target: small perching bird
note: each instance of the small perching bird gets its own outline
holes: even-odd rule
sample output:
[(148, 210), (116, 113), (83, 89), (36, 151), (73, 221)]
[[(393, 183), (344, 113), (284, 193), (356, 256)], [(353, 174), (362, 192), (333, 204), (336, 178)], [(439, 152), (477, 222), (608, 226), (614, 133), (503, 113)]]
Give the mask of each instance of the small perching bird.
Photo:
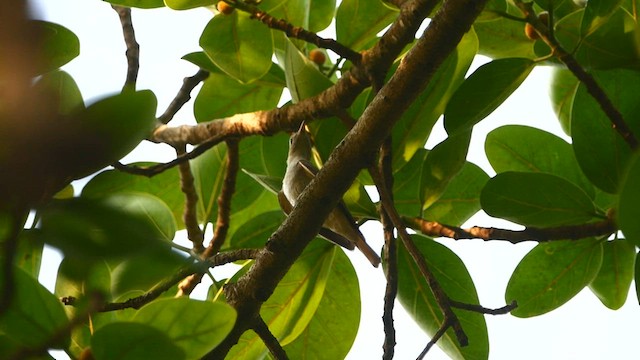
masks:
[[(290, 140), (286, 171), (283, 181), (282, 191), (279, 195), (279, 201), (285, 212), (289, 213), (291, 208), (295, 205), (299, 196), (317, 173), (318, 169), (311, 163), (312, 153), (312, 143), (309, 135), (305, 130), (305, 123), (303, 122), (298, 131), (291, 135)], [(353, 217), (342, 200), (338, 204), (327, 217), (319, 234), (328, 240), (347, 249), (352, 250), (356, 247), (363, 253), (374, 267), (378, 267), (381, 261), (378, 255), (366, 242)]]

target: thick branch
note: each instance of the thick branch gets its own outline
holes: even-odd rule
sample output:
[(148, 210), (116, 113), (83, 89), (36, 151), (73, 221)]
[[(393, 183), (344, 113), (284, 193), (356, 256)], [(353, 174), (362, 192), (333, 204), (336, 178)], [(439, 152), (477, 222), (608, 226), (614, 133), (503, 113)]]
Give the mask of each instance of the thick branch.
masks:
[(252, 328), (254, 331), (261, 339), (269, 350), (274, 359), (279, 360), (287, 360), (289, 359), (285, 351), (282, 347), (277, 338), (272, 334), (267, 325), (261, 317), (259, 317)]
[[(199, 225), (197, 218), (197, 210), (198, 196), (196, 192), (194, 178), (191, 170), (190, 163), (187, 161), (180, 164), (179, 169), (181, 190), (185, 195), (185, 205), (183, 213), (183, 219), (187, 232), (188, 239), (192, 242), (194, 251), (196, 253), (200, 253), (203, 249), (203, 232)], [(180, 149), (176, 149), (177, 154), (179, 156), (185, 153), (185, 148), (184, 146)]]
[(122, 26), (123, 34), (126, 46), (127, 47), (126, 54), (128, 68), (124, 88), (128, 88), (135, 89), (139, 68), (139, 45), (136, 40), (131, 15), (131, 8), (113, 5), (112, 8), (117, 12)]

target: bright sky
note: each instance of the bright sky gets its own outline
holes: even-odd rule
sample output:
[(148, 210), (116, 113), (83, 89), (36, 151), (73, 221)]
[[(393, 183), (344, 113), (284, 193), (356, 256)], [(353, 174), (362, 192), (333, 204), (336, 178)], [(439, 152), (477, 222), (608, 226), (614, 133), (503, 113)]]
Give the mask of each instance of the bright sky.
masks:
[[(566, 305), (546, 315), (528, 319), (520, 319), (510, 316), (487, 316), (491, 350), (489, 359), (633, 359), (636, 352), (637, 329), (640, 319), (635, 293), (631, 291), (627, 304), (618, 311), (607, 310), (589, 290), (585, 290)], [(70, 29), (80, 38), (81, 55), (63, 68), (73, 76), (87, 100), (120, 91), (126, 74), (125, 50), (119, 20), (109, 4), (99, 0), (34, 0), (37, 10), (35, 16), (62, 24)], [(163, 111), (175, 95), (184, 77), (193, 75), (197, 69), (179, 57), (199, 49), (198, 40), (201, 32), (212, 14), (204, 9), (179, 12), (163, 9), (133, 11), (133, 21), (138, 41), (141, 47), (141, 62), (138, 87), (153, 89), (159, 100), (159, 112)], [(548, 101), (549, 69), (537, 68), (507, 102), (475, 128), (469, 159), (493, 176), (483, 151), (484, 136), (492, 129), (507, 123), (534, 126), (558, 134), (560, 130)], [(486, 307), (500, 307), (504, 305), (504, 292), (510, 275), (519, 261), (535, 244), (531, 243), (516, 245), (497, 242), (442, 240), (462, 258), (475, 282), (482, 305)], [(384, 289), (384, 277), (381, 269), (374, 270), (359, 254), (349, 253), (361, 281), (361, 291), (364, 301), (360, 331), (348, 360), (381, 358), (383, 338), (381, 315)], [(397, 336), (396, 359), (415, 359), (429, 339), (397, 304), (396, 319)], [(126, 158), (125, 163), (135, 160), (167, 161), (172, 153), (168, 147), (148, 144)], [(40, 280), (52, 290), (56, 272), (55, 255), (53, 254)], [(365, 223), (365, 233), (373, 249), (382, 247), (382, 232)], [(514, 227), (480, 214), (470, 220), (466, 225)], [(193, 122), (192, 107), (189, 103), (176, 117), (176, 124)], [(448, 359), (445, 354), (434, 348), (427, 359)], [(440, 129), (428, 143), (428, 148), (442, 139), (444, 130)], [(474, 63), (474, 68), (488, 60), (480, 59)], [(58, 359), (65, 359), (66, 355), (55, 354)]]

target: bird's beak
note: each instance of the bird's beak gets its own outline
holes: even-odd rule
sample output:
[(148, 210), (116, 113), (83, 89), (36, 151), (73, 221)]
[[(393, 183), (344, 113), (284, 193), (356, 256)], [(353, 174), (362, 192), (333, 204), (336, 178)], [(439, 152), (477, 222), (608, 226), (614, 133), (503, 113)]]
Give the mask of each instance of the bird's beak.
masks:
[(306, 123), (304, 122), (306, 121), (302, 121), (300, 125), (300, 127), (297, 132), (297, 134), (301, 134), (304, 131)]

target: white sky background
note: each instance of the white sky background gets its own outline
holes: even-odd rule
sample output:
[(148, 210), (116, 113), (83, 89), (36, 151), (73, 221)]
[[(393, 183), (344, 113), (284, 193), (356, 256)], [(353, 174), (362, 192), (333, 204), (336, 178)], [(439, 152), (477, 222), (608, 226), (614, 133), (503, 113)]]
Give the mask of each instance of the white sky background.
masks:
[[(490, 359), (637, 359), (636, 335), (640, 321), (640, 313), (633, 288), (625, 306), (616, 312), (605, 308), (587, 288), (564, 306), (546, 315), (528, 319), (519, 319), (509, 315), (486, 316), (490, 340)], [(108, 4), (98, 0), (35, 0), (36, 17), (64, 25), (80, 37), (81, 55), (63, 68), (71, 74), (79, 85), (85, 100), (119, 92), (124, 82), (126, 71), (125, 49), (118, 17)], [(176, 94), (184, 77), (193, 75), (198, 68), (179, 58), (188, 53), (201, 50), (197, 42), (202, 30), (212, 15), (208, 10), (200, 9), (179, 12), (166, 9), (144, 10), (133, 9), (133, 22), (141, 52), (138, 88), (154, 90), (159, 102), (158, 113), (162, 113)], [(494, 175), (484, 155), (483, 144), (486, 133), (502, 124), (521, 124), (538, 127), (557, 134), (562, 133), (548, 101), (549, 68), (536, 68), (522, 86), (497, 110), (475, 128), (469, 158), (490, 174)], [(531, 243), (516, 245), (494, 241), (487, 243), (480, 240), (441, 240), (462, 258), (475, 282), (482, 306), (499, 307), (504, 306), (504, 292), (511, 273), (520, 260), (535, 244)], [(381, 268), (373, 270), (364, 257), (357, 253), (349, 253), (361, 281), (361, 293), (364, 299), (359, 333), (348, 360), (381, 358), (384, 337), (381, 318), (385, 282)], [(415, 359), (429, 339), (397, 303), (395, 317), (397, 334), (396, 359)], [(124, 159), (125, 163), (137, 160), (166, 161), (174, 154), (168, 146), (147, 144)], [(465, 225), (514, 227), (479, 213)], [(372, 224), (365, 224), (364, 231), (373, 248), (381, 248), (383, 242), (381, 232)], [(55, 254), (40, 278), (51, 290), (56, 274)], [(194, 122), (191, 102), (177, 114), (172, 124)], [(433, 146), (445, 136), (440, 123), (427, 147)], [(439, 349), (433, 348), (426, 359), (448, 359)], [(476, 59), (472, 70), (487, 60)], [(67, 355), (55, 353), (57, 358), (65, 359)]]

